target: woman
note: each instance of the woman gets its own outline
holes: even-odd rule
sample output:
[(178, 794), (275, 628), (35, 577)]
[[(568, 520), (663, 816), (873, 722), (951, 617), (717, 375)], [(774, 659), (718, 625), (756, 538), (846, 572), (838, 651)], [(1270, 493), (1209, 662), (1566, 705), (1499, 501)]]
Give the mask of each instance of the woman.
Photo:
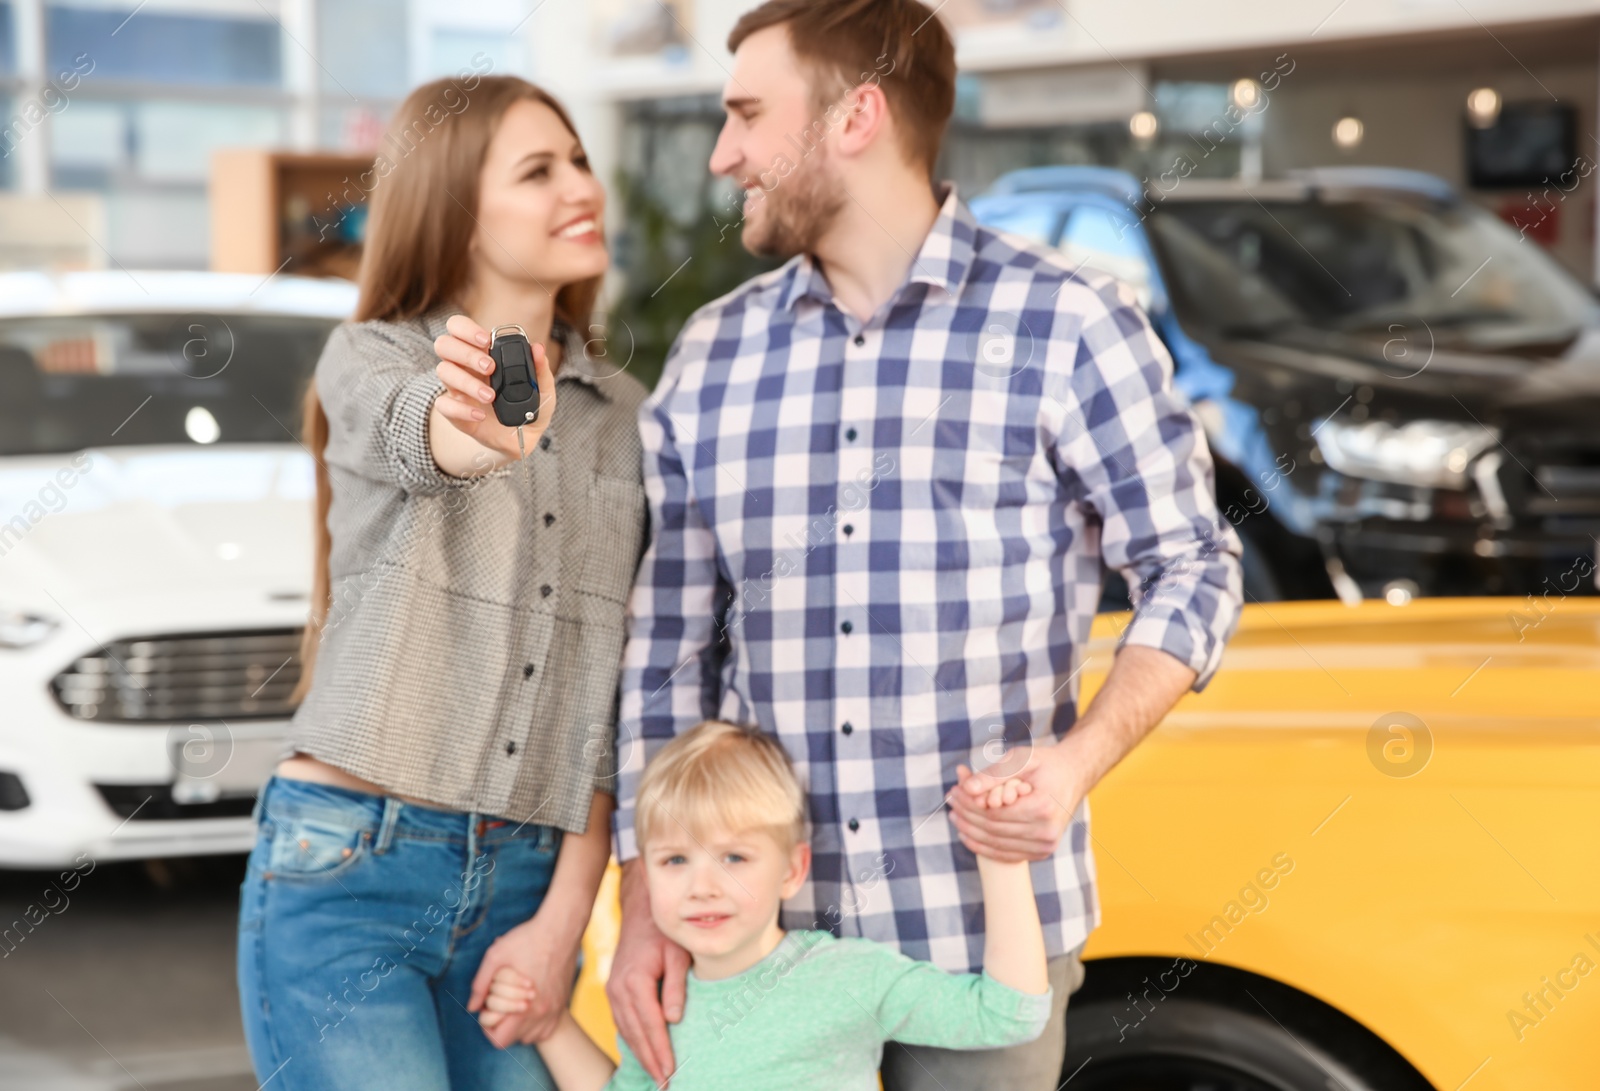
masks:
[[(625, 601), (641, 549), (645, 513), (635, 415), (644, 389), (588, 356), (581, 336), (608, 260), (600, 230), (605, 200), (567, 115), (553, 99), (519, 78), (498, 77), (421, 86), (402, 105), (376, 165), (358, 315), (329, 338), (306, 401), (306, 436), (318, 464), (317, 545), (312, 617), (303, 657), (309, 677), (291, 732), (295, 754), (280, 765), (257, 804), (258, 835), (241, 895), (239, 970), (244, 1020), (258, 1079), (280, 1090), (552, 1087), (532, 1042), (547, 1034), (569, 1001), (581, 937), (607, 860), (615, 775), (614, 716)], [(541, 408), (522, 436), (498, 423), (490, 403), (489, 329), (515, 323), (533, 343)], [(485, 1032), (475, 1014), (498, 966), (512, 965), (536, 983), (534, 1008)]]

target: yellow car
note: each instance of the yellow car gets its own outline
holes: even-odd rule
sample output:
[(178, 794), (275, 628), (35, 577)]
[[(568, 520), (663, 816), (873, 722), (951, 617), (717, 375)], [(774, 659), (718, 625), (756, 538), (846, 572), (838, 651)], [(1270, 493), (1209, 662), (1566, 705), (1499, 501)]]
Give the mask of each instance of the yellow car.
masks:
[[(1600, 1086), (1600, 599), (1416, 600), (1409, 604), (1313, 602), (1248, 605), (1219, 673), (1204, 694), (1192, 694), (1091, 794), (1093, 840), (1104, 918), (1086, 949), (1087, 980), (1069, 1004), (1067, 1078), (1072, 1091), (1410, 1091), (1573, 1091)], [(581, 1022), (603, 1043), (615, 1037), (602, 990), (617, 927), (614, 867), (586, 939), (587, 962), (574, 1004)], [(1096, 623), (1083, 700), (1100, 684), (1127, 615), (1102, 615)]]

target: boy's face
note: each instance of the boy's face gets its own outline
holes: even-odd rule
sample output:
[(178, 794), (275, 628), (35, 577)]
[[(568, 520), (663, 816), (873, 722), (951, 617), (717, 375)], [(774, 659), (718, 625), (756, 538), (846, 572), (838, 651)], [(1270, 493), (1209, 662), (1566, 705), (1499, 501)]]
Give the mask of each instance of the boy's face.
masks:
[(810, 846), (802, 842), (786, 852), (769, 833), (712, 829), (698, 840), (677, 824), (657, 836), (643, 853), (653, 918), (663, 933), (696, 957), (723, 957), (759, 940), (774, 923), (782, 900), (793, 896), (803, 883), (810, 863)]

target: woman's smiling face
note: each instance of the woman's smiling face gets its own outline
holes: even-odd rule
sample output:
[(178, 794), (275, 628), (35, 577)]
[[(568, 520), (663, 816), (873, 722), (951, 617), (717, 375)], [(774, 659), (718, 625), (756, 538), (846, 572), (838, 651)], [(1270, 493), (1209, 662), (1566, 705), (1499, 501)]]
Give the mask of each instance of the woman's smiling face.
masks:
[(602, 232), (606, 192), (593, 174), (580, 142), (547, 105), (524, 99), (507, 108), (488, 147), (480, 174), (476, 226), (471, 245), (474, 263), (506, 281), (536, 283), (555, 293), (561, 286), (604, 274), (609, 263)]

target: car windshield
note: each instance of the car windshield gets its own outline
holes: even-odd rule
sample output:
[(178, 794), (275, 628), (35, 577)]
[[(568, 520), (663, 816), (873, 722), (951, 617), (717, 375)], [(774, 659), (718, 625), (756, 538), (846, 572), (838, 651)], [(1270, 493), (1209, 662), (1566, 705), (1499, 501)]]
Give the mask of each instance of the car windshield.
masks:
[(1241, 336), (1293, 325), (1343, 333), (1382, 333), (1391, 323), (1421, 320), (1441, 338), (1485, 349), (1568, 339), (1600, 318), (1595, 303), (1580, 285), (1537, 247), (1495, 217), (1467, 203), (1446, 206), (1396, 195), (1363, 195), (1348, 200), (1176, 200), (1154, 208), (1149, 230), (1183, 322)]
[(131, 315), (43, 316), (0, 320), (0, 455), (63, 452), (98, 446), (230, 442), (293, 442), (298, 428), (300, 400), (319, 353), (336, 321), (325, 318), (251, 315), (139, 314)]

